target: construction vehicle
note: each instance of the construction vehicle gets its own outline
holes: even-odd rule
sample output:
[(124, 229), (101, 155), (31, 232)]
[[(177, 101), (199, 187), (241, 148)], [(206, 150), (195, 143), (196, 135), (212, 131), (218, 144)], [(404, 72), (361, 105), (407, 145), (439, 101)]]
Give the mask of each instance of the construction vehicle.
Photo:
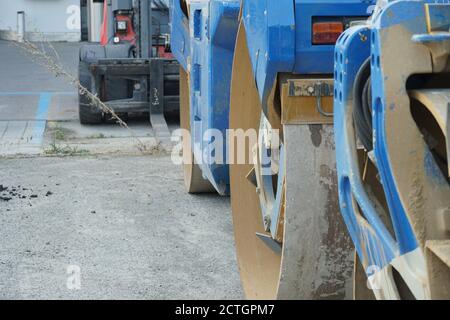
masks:
[[(214, 190), (223, 195), (231, 193), (231, 198), (237, 254), (243, 287), (248, 298), (341, 298), (350, 297), (353, 250), (339, 212), (335, 167), (332, 108), (334, 43), (342, 31), (353, 23), (367, 19), (369, 3), (358, 1), (249, 1), (175, 1), (172, 5), (172, 51), (188, 75), (181, 76), (181, 87), (188, 88), (189, 94), (181, 93), (181, 118), (183, 127), (190, 129), (192, 140), (185, 148), (186, 153), (192, 149), (193, 161), (185, 165), (185, 181), (190, 193)], [(229, 165), (211, 161), (209, 129), (255, 132), (256, 138), (245, 151), (245, 163), (231, 160), (236, 145), (235, 137), (226, 136), (224, 147)], [(280, 130), (281, 144), (271, 141), (273, 129)], [(183, 86), (184, 79), (189, 83)]]
[[(170, 52), (170, 39), (169, 14), (168, 6), (164, 1), (152, 0), (105, 0), (103, 21), (101, 33), (101, 43), (90, 43), (80, 47), (79, 78), (80, 84), (97, 96), (111, 109), (119, 115), (125, 115), (131, 112), (148, 112), (153, 127), (160, 136), (168, 136), (168, 129), (164, 117), (164, 113), (177, 111), (179, 107), (179, 65)], [(95, 124), (103, 121), (103, 110), (91, 102), (88, 96), (80, 93), (79, 98), (79, 116), (81, 124)]]
[[(448, 6), (437, 10), (427, 19), (425, 2), (400, 0), (387, 5), (385, 1), (343, 0), (297, 0), (257, 1), (173, 0), (171, 4), (172, 50), (180, 65), (180, 108), (182, 127), (190, 131), (191, 140), (185, 138), (183, 151), (191, 161), (185, 163), (185, 183), (188, 191), (194, 193), (215, 191), (222, 195), (230, 194), (238, 262), (245, 294), (248, 298), (317, 299), (368, 298), (410, 298), (447, 297), (448, 278), (447, 231), (440, 230), (424, 217), (424, 211), (436, 212), (433, 223), (440, 219), (448, 227), (447, 179), (429, 182), (438, 175), (437, 165), (430, 166), (429, 162), (438, 158), (446, 167), (445, 140), (434, 138), (437, 155), (426, 157), (413, 148), (413, 143), (426, 147), (416, 125), (406, 124), (404, 112), (389, 118), (391, 149), (387, 146), (384, 120), (374, 123), (370, 138), (360, 135), (360, 127), (368, 125), (366, 117), (378, 109), (367, 109), (369, 100), (386, 96), (373, 94), (382, 88), (389, 93), (390, 103), (382, 102), (391, 111), (396, 109), (397, 99), (408, 99), (405, 84), (416, 105), (428, 101), (430, 112), (446, 117), (442, 109), (448, 105), (448, 93), (420, 90), (444, 89), (448, 82)], [(419, 260), (414, 254), (401, 260), (400, 277), (388, 268), (400, 257), (416, 249), (430, 258)], [(401, 218), (391, 222), (400, 246), (381, 227), (381, 221), (388, 223), (386, 211)], [(224, 144), (218, 151), (225, 153), (226, 162), (217, 162), (217, 149), (211, 152), (211, 146), (224, 131)], [(414, 220), (401, 212), (400, 198), (409, 203)], [(354, 91), (364, 95), (365, 102), (357, 115)], [(417, 67), (415, 48), (419, 46), (426, 69)], [(420, 172), (412, 176), (397, 176), (390, 171), (393, 165), (403, 173)], [(396, 70), (398, 61), (409, 68), (417, 68), (411, 73)], [(424, 295), (411, 287), (416, 279), (423, 291), (439, 293)], [(379, 38), (389, 45), (381, 59)], [(412, 55), (402, 56), (396, 48), (398, 44)], [(389, 194), (390, 200), (374, 199), (374, 195)], [(365, 143), (371, 139), (376, 153), (370, 152)], [(392, 6), (398, 6), (399, 11), (383, 11)], [(372, 33), (384, 29), (375, 41)], [(438, 26), (439, 30), (425, 27), (427, 23)], [(426, 179), (425, 170), (431, 170), (432, 177)], [(393, 32), (388, 25), (402, 26)], [(423, 131), (436, 132), (436, 125)], [(424, 277), (426, 268), (433, 277)], [(446, 129), (443, 118), (437, 122)], [(376, 66), (378, 75), (369, 72)], [(237, 149), (243, 144), (244, 155)], [(392, 78), (388, 88), (384, 82)], [(404, 121), (405, 127), (395, 124)], [(430, 190), (440, 191), (434, 196)], [(358, 134), (353, 133), (353, 123)]]

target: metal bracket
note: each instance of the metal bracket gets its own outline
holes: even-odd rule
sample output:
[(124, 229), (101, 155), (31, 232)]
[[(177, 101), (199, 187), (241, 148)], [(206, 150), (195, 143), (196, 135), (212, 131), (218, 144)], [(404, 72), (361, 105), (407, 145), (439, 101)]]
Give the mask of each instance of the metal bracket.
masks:
[(331, 79), (292, 79), (288, 80), (289, 86), (289, 97), (316, 97), (316, 107), (319, 113), (327, 117), (332, 117), (334, 113), (329, 113), (324, 111), (322, 105), (322, 97), (334, 97), (334, 81)]
[(317, 109), (321, 115), (328, 117), (333, 117), (333, 113), (329, 113), (324, 111), (322, 107), (322, 98), (323, 96), (327, 96), (329, 97), (333, 96), (333, 85), (331, 85), (331, 89), (328, 84), (322, 83), (316, 83), (315, 85), (316, 99), (316, 103)]
[(325, 97), (325, 96), (332, 97), (334, 88), (334, 83), (333, 79), (288, 79), (289, 89), (289, 97), (313, 97), (319, 95)]
[(270, 236), (265, 234), (260, 233), (256, 233), (256, 236), (268, 247), (277, 254), (280, 255), (282, 254), (282, 246)]

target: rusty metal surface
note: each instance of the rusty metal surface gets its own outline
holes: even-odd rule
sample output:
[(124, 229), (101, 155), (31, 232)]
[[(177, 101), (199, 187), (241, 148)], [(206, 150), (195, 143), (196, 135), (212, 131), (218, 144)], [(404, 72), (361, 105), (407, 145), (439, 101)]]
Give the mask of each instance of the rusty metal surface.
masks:
[(286, 156), (286, 202), (285, 225), (283, 248), (283, 257), (280, 286), (278, 293), (278, 298), (290, 298), (294, 297), (310, 299), (350, 299), (352, 294), (353, 246), (339, 211), (338, 201), (333, 126), (329, 125), (284, 125)]
[[(421, 90), (415, 90), (409, 91), (409, 96), (413, 99), (418, 101), (431, 113), (445, 137), (446, 143), (442, 147), (445, 147), (446, 150), (443, 148), (439, 152), (443, 158), (450, 153), (450, 136), (449, 132), (450, 128), (449, 124), (450, 116), (449, 112), (450, 96), (450, 89), (423, 89)], [(448, 162), (447, 165), (448, 175), (450, 175), (450, 165)]]
[[(405, 88), (404, 81), (414, 74), (429, 74), (433, 72), (433, 63), (430, 49), (423, 45), (411, 42), (411, 33), (399, 24), (390, 28), (380, 30), (379, 35), (383, 42), (380, 54), (380, 70), (383, 70), (383, 87), (385, 98), (381, 100), (375, 98), (377, 102), (374, 107), (377, 113), (384, 108), (384, 132), (392, 177), (397, 188), (399, 197), (418, 242), (420, 249), (424, 252), (426, 242), (430, 240), (443, 240), (448, 239), (448, 233), (440, 227), (441, 221), (439, 212), (450, 206), (450, 186), (434, 160), (431, 152), (418, 126), (411, 113), (410, 105), (411, 101)], [(434, 276), (432, 268), (428, 267), (428, 277), (426, 284), (430, 292), (434, 290), (432, 280)], [(401, 59), (394, 51), (397, 47), (404, 47)], [(409, 273), (401, 275), (407, 282), (409, 277)], [(409, 282), (410, 289), (418, 286), (413, 282)], [(428, 266), (431, 261), (427, 261)]]
[[(281, 84), (281, 120), (283, 125), (292, 124), (333, 124), (333, 117), (327, 117), (320, 113), (317, 107), (317, 97), (309, 95), (292, 95), (290, 84), (289, 82)], [(331, 113), (333, 112), (333, 96), (326, 96), (321, 98), (324, 111)], [(307, 83), (305, 83), (306, 87)]]
[[(264, 230), (259, 199), (254, 185), (248, 178), (253, 169), (253, 164), (230, 166), (231, 190), (231, 197), (238, 261), (243, 285), (247, 298), (254, 299), (270, 298), (289, 299), (338, 299), (351, 298), (353, 261), (353, 248), (338, 209), (337, 185), (333, 129), (332, 124), (302, 124), (282, 126), (286, 153), (285, 167), (286, 173), (284, 204), (284, 230), (276, 236), (283, 236), (282, 256), (278, 255), (257, 237), (256, 233), (264, 234)], [(258, 129), (262, 110), (255, 84), (252, 78), (252, 71), (247, 49), (245, 31), (242, 24), (238, 36), (232, 81), (230, 120), (230, 129)], [(304, 98), (290, 102), (292, 107), (303, 107)], [(251, 151), (248, 151), (247, 158), (251, 158)], [(315, 97), (313, 103), (315, 109)]]
[(426, 250), (427, 266), (429, 270), (430, 277), (431, 299), (448, 299), (450, 296), (450, 240), (443, 240), (441, 241), (427, 241), (426, 246)]
[(317, 79), (310, 78), (306, 79), (288, 79), (289, 92), (289, 96), (293, 97), (297, 96), (304, 97), (310, 96), (308, 97), (324, 96), (333, 97), (333, 87), (334, 81), (331, 79)]
[(183, 168), (185, 188), (190, 193), (200, 193), (213, 192), (214, 189), (208, 180), (203, 179), (202, 173), (198, 165), (195, 164), (194, 157), (192, 152), (190, 134), (190, 122), (189, 83), (189, 76), (180, 66), (180, 124), (181, 128), (186, 130), (183, 139)]
[[(281, 259), (280, 255), (276, 254), (257, 237), (256, 233), (265, 233), (259, 201), (254, 184), (246, 178), (253, 168), (253, 164), (230, 164), (230, 179), (231, 201), (237, 256), (241, 279), (245, 294), (248, 299), (275, 299), (278, 287)], [(249, 58), (245, 30), (242, 23), (238, 33), (232, 77), (230, 115), (230, 129), (255, 129), (259, 127), (262, 110), (258, 94), (252, 74), (252, 69)], [(246, 159), (252, 159), (251, 149), (246, 148)]]

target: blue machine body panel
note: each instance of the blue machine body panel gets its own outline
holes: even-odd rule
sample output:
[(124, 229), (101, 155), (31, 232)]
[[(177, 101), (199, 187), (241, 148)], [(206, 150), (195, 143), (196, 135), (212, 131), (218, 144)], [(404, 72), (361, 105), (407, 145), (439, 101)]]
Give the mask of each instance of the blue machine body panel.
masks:
[(220, 195), (229, 195), (229, 170), (226, 160), (226, 131), (229, 126), (229, 111), (231, 76), (235, 44), (239, 22), (240, 0), (227, 0), (191, 1), (189, 11), (190, 19), (188, 20), (180, 5), (180, 0), (174, 0), (171, 5), (172, 21), (172, 51), (176, 58), (190, 75), (190, 111), (192, 147), (196, 163), (200, 166), (204, 177), (210, 181)]
[(189, 23), (188, 19), (182, 9), (180, 4), (180, 0), (170, 0), (170, 8), (169, 12), (170, 16), (169, 20), (170, 20), (169, 24), (171, 28), (171, 50), (174, 56), (178, 61), (183, 69), (187, 71), (188, 58), (190, 54), (190, 42), (189, 27)]
[(243, 0), (243, 16), (246, 29), (250, 55), (257, 85), (261, 100), (264, 106), (273, 87), (277, 74), (281, 72), (300, 74), (333, 74), (333, 61), (334, 45), (312, 45), (312, 30), (313, 18), (338, 17), (366, 17), (371, 14), (375, 0), (279, 0), (275, 1), (267, 0)]
[[(418, 243), (402, 203), (394, 180), (389, 158), (387, 141), (385, 135), (385, 120), (386, 114), (385, 84), (386, 78), (379, 64), (382, 42), (379, 31), (393, 26), (400, 25), (413, 35), (411, 41), (426, 41), (422, 35), (427, 35), (424, 4), (433, 1), (395, 1), (388, 4), (372, 20), (371, 25), (352, 27), (342, 34), (336, 45), (335, 54), (335, 75), (334, 122), (337, 156), (337, 165), (340, 208), (345, 221), (360, 258), (369, 266), (375, 266), (380, 270), (395, 258), (412, 251), (418, 247)], [(372, 100), (373, 109), (372, 116), (374, 155), (391, 218), (394, 234), (390, 233), (379, 217), (375, 204), (368, 195), (360, 175), (353, 126), (353, 120), (350, 108), (353, 102), (353, 87), (356, 74), (363, 63), (367, 58), (371, 59)], [(371, 268), (368, 273), (377, 271)]]
[[(219, 1), (215, 0), (190, 2), (190, 23), (180, 5), (180, 0), (171, 0), (171, 18), (172, 34), (171, 42), (172, 52), (185, 70), (190, 74), (191, 116), (192, 141), (195, 159), (199, 164), (203, 174), (213, 185), (219, 193), (225, 195), (229, 193), (229, 175), (228, 165), (212, 161), (219, 158), (227, 159), (226, 148), (227, 142), (223, 140), (223, 155), (210, 154), (210, 148), (215, 140), (214, 134), (221, 132), (225, 138), (229, 123), (229, 110), (231, 75), (235, 41), (237, 34), (241, 1), (237, 0)], [(268, 96), (274, 85), (278, 73), (317, 74), (332, 74), (334, 45), (312, 45), (312, 17), (367, 17), (374, 0), (242, 0), (242, 16), (247, 35), (247, 40), (255, 79), (264, 108)]]
[(191, 54), (190, 52), (191, 62), (190, 71), (191, 133), (193, 140), (193, 148), (194, 156), (201, 169), (203, 174), (213, 185), (220, 195), (229, 195), (229, 169), (226, 163), (226, 131), (229, 126), (229, 113), (231, 78), (235, 44), (239, 20), (240, 1), (233, 0), (227, 1), (213, 1), (191, 1), (190, 6)]
[(365, 17), (371, 14), (375, 1), (369, 0), (346, 0), (342, 1), (326, 0), (315, 1), (313, 0), (295, 0), (296, 19), (296, 23), (302, 26), (296, 28), (296, 57), (294, 69), (294, 73), (305, 74), (332, 73), (334, 69), (333, 57), (334, 51), (334, 46), (330, 45), (312, 45), (312, 22), (314, 17)]

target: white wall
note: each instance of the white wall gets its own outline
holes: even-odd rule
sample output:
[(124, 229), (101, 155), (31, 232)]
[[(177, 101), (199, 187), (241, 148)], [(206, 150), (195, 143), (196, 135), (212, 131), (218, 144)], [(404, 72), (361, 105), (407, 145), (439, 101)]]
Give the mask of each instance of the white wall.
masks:
[(17, 35), (17, 11), (25, 11), (26, 27), (25, 25), (26, 34), (26, 38), (31, 41), (41, 41), (43, 37), (50, 41), (80, 41), (81, 36), (80, 17), (80, 0), (0, 0), (0, 38), (11, 40), (15, 40)]

